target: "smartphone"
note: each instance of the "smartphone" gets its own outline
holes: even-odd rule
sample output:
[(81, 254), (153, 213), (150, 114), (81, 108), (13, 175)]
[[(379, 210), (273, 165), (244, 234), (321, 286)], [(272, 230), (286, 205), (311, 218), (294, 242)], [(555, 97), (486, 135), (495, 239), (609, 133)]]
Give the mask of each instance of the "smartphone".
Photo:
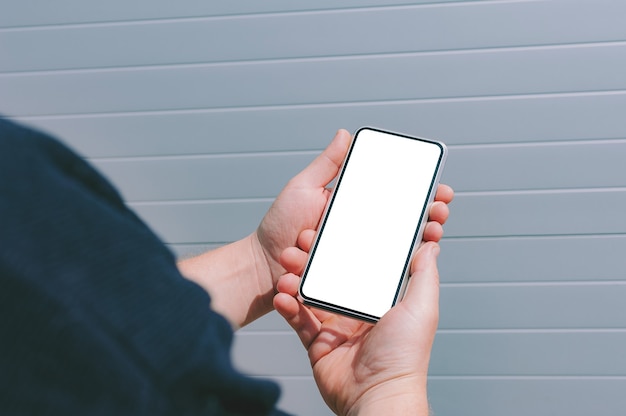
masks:
[(428, 219), (428, 211), (434, 197), (447, 154), (446, 146), (441, 142), (365, 127), (357, 131), (336, 180), (334, 188), (321, 221), (301, 279), (298, 295), (304, 304), (375, 323), (403, 297), (407, 283), (412, 255), (422, 240), (423, 229)]

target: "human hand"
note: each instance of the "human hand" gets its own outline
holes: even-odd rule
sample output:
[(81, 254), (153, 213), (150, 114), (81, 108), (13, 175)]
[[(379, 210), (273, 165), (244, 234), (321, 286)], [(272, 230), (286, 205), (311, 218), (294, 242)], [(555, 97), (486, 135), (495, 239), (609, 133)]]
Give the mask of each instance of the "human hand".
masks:
[(213, 308), (228, 318), (235, 328), (246, 325), (273, 309), (272, 300), (275, 293), (276, 282), (284, 270), (279, 262), (280, 255), (284, 249), (295, 245), (298, 236), (302, 230), (316, 228), (329, 196), (330, 192), (326, 187), (336, 176), (350, 144), (351, 136), (346, 130), (340, 130), (326, 149), (305, 169), (289, 181), (274, 202), (255, 231), (246, 237), (225, 246), (179, 262), (179, 268), (182, 274), (204, 287), (211, 295)]
[(279, 293), (274, 297), (274, 306), (296, 332), (307, 350), (317, 384), (324, 399), (331, 409), (338, 414), (405, 414), (428, 415), (428, 406), (426, 392), (427, 375), (430, 353), (438, 321), (438, 304), (439, 284), (436, 260), (440, 247), (434, 242), (425, 243), (417, 252), (412, 262), (410, 283), (404, 299), (387, 313), (374, 325), (343, 316), (308, 307), (299, 302), (296, 298), (301, 273), (315, 234), (309, 230), (301, 234), (298, 240), (299, 250), (286, 250), (282, 258), (288, 272), (278, 282)]
[(290, 180), (278, 196), (264, 217), (256, 231), (259, 245), (267, 262), (267, 268), (271, 275), (274, 285), (279, 276), (283, 274), (284, 270), (280, 264), (279, 259), (282, 251), (288, 247), (294, 246), (299, 234), (304, 230), (316, 228), (331, 192), (327, 187), (337, 174), (346, 155), (351, 141), (351, 134), (345, 130), (339, 130), (327, 148), (319, 155), (302, 171)]

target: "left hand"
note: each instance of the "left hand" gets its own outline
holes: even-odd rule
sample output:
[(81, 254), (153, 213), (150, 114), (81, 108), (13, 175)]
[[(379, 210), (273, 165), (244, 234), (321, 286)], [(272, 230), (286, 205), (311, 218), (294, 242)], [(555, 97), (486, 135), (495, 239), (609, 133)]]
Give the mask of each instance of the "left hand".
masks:
[[(242, 327), (274, 309), (272, 301), (278, 279), (285, 271), (280, 262), (282, 252), (296, 248), (298, 237), (303, 231), (316, 229), (331, 192), (328, 186), (337, 175), (349, 148), (352, 136), (346, 130), (340, 130), (326, 149), (307, 167), (287, 183), (270, 208), (256, 230), (245, 238), (219, 248), (179, 262), (179, 269), (183, 275), (199, 284), (211, 294), (213, 308), (227, 317), (234, 327)], [(430, 220), (425, 229), (424, 241), (438, 241), (442, 235), (442, 225), (448, 218), (448, 203), (452, 200), (453, 192), (451, 188), (440, 184), (430, 211)]]
[(278, 196), (264, 217), (256, 232), (259, 245), (267, 261), (267, 270), (274, 282), (285, 272), (279, 262), (279, 258), (283, 250), (289, 247), (294, 246), (298, 236), (303, 230), (316, 228), (331, 192), (327, 187), (337, 174), (346, 155), (351, 141), (351, 135), (345, 130), (339, 130), (327, 148), (302, 171), (290, 180)]

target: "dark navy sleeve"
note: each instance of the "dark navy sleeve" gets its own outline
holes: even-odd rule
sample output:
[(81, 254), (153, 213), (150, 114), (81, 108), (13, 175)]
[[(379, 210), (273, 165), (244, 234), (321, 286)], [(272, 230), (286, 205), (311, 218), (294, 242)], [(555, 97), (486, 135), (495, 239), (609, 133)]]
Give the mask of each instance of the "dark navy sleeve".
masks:
[(0, 415), (240, 415), (283, 414), (274, 408), (280, 393), (276, 383), (242, 375), (233, 368), (230, 356), (233, 333), (226, 319), (211, 310), (209, 295), (197, 285), (183, 278), (178, 271), (173, 255), (132, 211), (128, 209), (116, 190), (86, 162), (56, 140), (39, 132), (0, 118)]

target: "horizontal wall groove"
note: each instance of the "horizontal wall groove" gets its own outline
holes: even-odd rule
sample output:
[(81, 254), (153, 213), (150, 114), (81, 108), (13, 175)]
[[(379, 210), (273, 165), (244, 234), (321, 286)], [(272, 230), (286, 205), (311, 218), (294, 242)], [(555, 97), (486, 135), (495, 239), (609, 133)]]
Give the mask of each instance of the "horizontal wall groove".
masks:
[(133, 25), (142, 25), (172, 23), (181, 23), (202, 21), (223, 20), (246, 19), (261, 17), (284, 17), (316, 14), (345, 13), (360, 11), (400, 10), (426, 8), (481, 6), (499, 4), (532, 3), (540, 0), (458, 0), (441, 2), (433, 1), (416, 4), (405, 4), (399, 3), (394, 5), (374, 6), (341, 7), (333, 8), (312, 8), (299, 10), (258, 12), (228, 13), (200, 16), (184, 16), (169, 18), (158, 18), (128, 19), (104, 21), (91, 21), (76, 23), (67, 23), (13, 26), (0, 26), (0, 34), (4, 32), (11, 32), (41, 30), (61, 29), (115, 27)]
[(319, 154), (322, 149), (312, 149), (310, 150), (300, 150), (294, 151), (290, 150), (282, 151), (266, 151), (244, 152), (207, 153), (199, 153), (176, 155), (142, 156), (120, 157), (96, 158), (86, 158), (93, 162), (138, 162), (151, 161), (194, 160), (228, 158), (244, 158), (270, 156), (295, 156), (314, 155)]
[(483, 329), (438, 329), (436, 334), (443, 335), (466, 335), (470, 334), (477, 335), (504, 334), (543, 334), (547, 335), (554, 334), (626, 334), (626, 328), (620, 328), (535, 328), (513, 329), (509, 328)]
[[(510, 196), (546, 194), (568, 194), (614, 192), (626, 192), (626, 188), (581, 188), (579, 189), (557, 189), (543, 190), (545, 189), (510, 191), (512, 190), (494, 191), (464, 192), (456, 192), (455, 197), (478, 196)], [(193, 199), (165, 200), (127, 201), (128, 205), (133, 206), (181, 205), (208, 204), (250, 203), (263, 202), (272, 202), (276, 196), (249, 198), (244, 197), (240, 198)], [(503, 237), (513, 237), (511, 236), (500, 236)]]
[(439, 287), (446, 288), (499, 288), (522, 287), (534, 287), (538, 288), (543, 287), (588, 287), (592, 286), (596, 287), (601, 286), (626, 286), (626, 277), (624, 277), (625, 280), (600, 280), (596, 281), (592, 280), (580, 281), (528, 281), (506, 282), (482, 282), (460, 283), (447, 283), (441, 282)]
[(617, 137), (615, 138), (585, 138), (570, 140), (546, 140), (527, 142), (514, 142), (492, 143), (473, 143), (457, 145), (447, 145), (448, 149), (456, 149), (460, 150), (471, 149), (503, 149), (525, 147), (523, 148), (531, 147), (535, 148), (556, 146), (587, 145), (618, 144), (622, 144), (626, 143), (626, 137)]
[[(622, 239), (626, 238), (626, 234), (619, 233), (611, 234), (582, 234), (526, 235), (496, 236), (473, 236), (449, 237), (445, 235), (440, 242), (462, 242), (464, 243), (492, 241), (542, 241), (554, 239), (563, 240), (587, 240), (613, 238), (617, 238)], [(202, 247), (228, 244), (233, 241), (218, 241), (208, 240), (206, 241), (194, 241), (184, 242), (178, 241), (174, 243), (166, 243), (166, 245), (171, 247), (182, 246), (195, 247), (202, 248)], [(143, 204), (150, 205), (142, 202), (128, 204), (140, 206)], [(465, 284), (462, 282), (452, 282), (451, 284)], [(605, 280), (608, 282), (614, 282), (614, 280)], [(491, 283), (489, 282), (476, 282), (479, 283)], [(535, 283), (540, 281), (533, 281), (530, 283)], [(271, 198), (265, 201), (270, 202)]]
[(309, 56), (282, 58), (273, 58), (208, 62), (199, 62), (118, 66), (90, 68), (72, 68), (48, 70), (18, 71), (12, 71), (0, 72), (0, 77), (6, 78), (11, 77), (19, 77), (90, 74), (95, 73), (100, 74), (104, 73), (150, 71), (177, 70), (233, 66), (272, 65), (279, 64), (302, 63), (334, 62), (341, 61), (417, 57), (479, 54), (490, 53), (536, 51), (564, 49), (612, 47), (619, 46), (626, 46), (626, 40), (617, 40), (613, 41), (606, 41), (541, 45), (525, 45), (456, 49), (378, 53), (352, 54)]
[(591, 193), (601, 193), (626, 192), (626, 187), (599, 187), (595, 188), (576, 188), (536, 189), (504, 190), (476, 191), (460, 191), (455, 193), (456, 197), (475, 196), (512, 196), (546, 194), (568, 194)]
[(482, 95), (449, 97), (431, 97), (415, 99), (351, 101), (316, 103), (302, 103), (247, 106), (192, 108), (150, 110), (95, 112), (54, 114), (23, 115), (12, 114), (11, 118), (17, 121), (31, 121), (76, 118), (105, 117), (116, 117), (120, 116), (129, 117), (136, 115), (162, 115), (185, 114), (226, 113), (245, 111), (269, 111), (299, 109), (360, 107), (370, 106), (439, 103), (470, 103), (488, 101), (561, 98), (626, 95), (626, 90), (621, 89), (605, 90), (554, 92)]
[(600, 233), (598, 234), (557, 234), (517, 235), (495, 236), (444, 236), (441, 241), (458, 241), (469, 242), (492, 241), (521, 240), (538, 240), (571, 239), (578, 239), (611, 238), (626, 238), (626, 234), (622, 233)]
[[(216, 159), (223, 158), (240, 158), (272, 156), (283, 156), (287, 157), (292, 156), (315, 155), (323, 151), (323, 148), (313, 149), (301, 150), (270, 151), (238, 152), (221, 152), (182, 154), (164, 155), (160, 155), (104, 157), (87, 157), (86, 160), (98, 163), (133, 162), (187, 160)], [(478, 143), (458, 145), (447, 145), (448, 150), (491, 149), (536, 148), (555, 146), (560, 147), (576, 145), (587, 145), (626, 144), (626, 137), (622, 138), (603, 138), (593, 139), (589, 138), (572, 140), (520, 142), (488, 143)]]

